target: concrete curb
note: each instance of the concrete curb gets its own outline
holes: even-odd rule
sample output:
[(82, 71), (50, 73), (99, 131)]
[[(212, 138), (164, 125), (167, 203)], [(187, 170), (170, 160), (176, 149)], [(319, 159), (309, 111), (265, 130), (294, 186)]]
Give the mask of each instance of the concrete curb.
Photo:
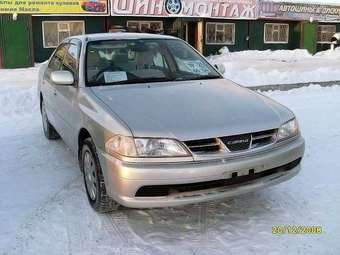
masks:
[(339, 83), (340, 86), (340, 81), (329, 81), (327, 82), (313, 82), (305, 83), (289, 84), (285, 84), (267, 85), (251, 87), (247, 87), (250, 89), (254, 90), (267, 91), (278, 90), (282, 91), (286, 91), (299, 88), (311, 86), (309, 85), (319, 85), (322, 87), (329, 87)]

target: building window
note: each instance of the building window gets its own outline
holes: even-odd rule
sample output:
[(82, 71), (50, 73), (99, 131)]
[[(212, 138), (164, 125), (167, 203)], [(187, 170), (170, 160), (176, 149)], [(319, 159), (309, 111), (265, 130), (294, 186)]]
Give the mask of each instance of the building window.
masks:
[(44, 48), (54, 48), (58, 46), (64, 39), (70, 36), (85, 34), (85, 26), (84, 21), (43, 21), (42, 24), (43, 40), (43, 44)]
[(163, 31), (163, 22), (161, 21), (127, 21), (127, 28), (128, 26), (129, 30), (143, 32), (148, 32), (150, 31), (159, 32)]
[(320, 25), (318, 26), (317, 41), (319, 43), (331, 43), (331, 40), (333, 36), (336, 32), (336, 25)]
[(288, 43), (289, 39), (289, 24), (268, 23), (267, 23), (264, 27), (264, 43)]
[(208, 22), (206, 25), (206, 44), (215, 44), (234, 45), (235, 43), (235, 24), (233, 23), (212, 23)]

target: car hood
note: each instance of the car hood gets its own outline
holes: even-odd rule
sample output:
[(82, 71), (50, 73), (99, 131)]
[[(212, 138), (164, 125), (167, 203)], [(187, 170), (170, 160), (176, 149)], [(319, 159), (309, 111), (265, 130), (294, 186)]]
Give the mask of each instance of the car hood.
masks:
[(264, 96), (224, 79), (193, 81), (174, 82), (128, 85), (105, 86), (93, 87), (92, 90), (120, 119), (126, 123), (135, 137), (166, 137), (181, 140), (190, 140), (224, 136), (254, 132), (278, 128), (282, 124), (295, 116), (286, 108)]

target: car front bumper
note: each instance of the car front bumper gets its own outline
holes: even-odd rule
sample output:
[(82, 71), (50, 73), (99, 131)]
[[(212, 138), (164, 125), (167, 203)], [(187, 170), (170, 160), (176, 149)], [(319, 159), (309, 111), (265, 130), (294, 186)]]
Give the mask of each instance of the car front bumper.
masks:
[(287, 171), (280, 171), (254, 179), (237, 184), (192, 191), (176, 192), (163, 196), (136, 196), (137, 191), (142, 187), (163, 186), (181, 186), (229, 179), (237, 172), (239, 176), (249, 176), (250, 171), (254, 174), (260, 174), (297, 161), (303, 157), (305, 145), (303, 137), (297, 139), (273, 149), (247, 157), (215, 160), (211, 161), (171, 163), (128, 163), (115, 158), (99, 150), (99, 156), (104, 175), (107, 192), (115, 201), (127, 207), (138, 208), (150, 208), (175, 206), (210, 201), (238, 195), (256, 190), (283, 182), (297, 175), (300, 170), (300, 162)]

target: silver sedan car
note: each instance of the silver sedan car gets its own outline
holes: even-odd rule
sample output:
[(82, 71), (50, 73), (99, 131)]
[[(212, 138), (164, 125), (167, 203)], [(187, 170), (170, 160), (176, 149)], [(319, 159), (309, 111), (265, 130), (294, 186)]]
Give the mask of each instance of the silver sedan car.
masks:
[(304, 153), (304, 140), (301, 136), (296, 118), (290, 110), (269, 98), (227, 80), (194, 49), (185, 42), (177, 38), (167, 36), (131, 33), (116, 33), (112, 34), (96, 34), (71, 37), (63, 41), (40, 71), (38, 89), (44, 134), (49, 139), (57, 139), (61, 137), (78, 157), (89, 202), (94, 209), (100, 212), (107, 212), (117, 209), (119, 205), (135, 208), (167, 207), (221, 199), (253, 191), (288, 180), (300, 172), (300, 163)]

